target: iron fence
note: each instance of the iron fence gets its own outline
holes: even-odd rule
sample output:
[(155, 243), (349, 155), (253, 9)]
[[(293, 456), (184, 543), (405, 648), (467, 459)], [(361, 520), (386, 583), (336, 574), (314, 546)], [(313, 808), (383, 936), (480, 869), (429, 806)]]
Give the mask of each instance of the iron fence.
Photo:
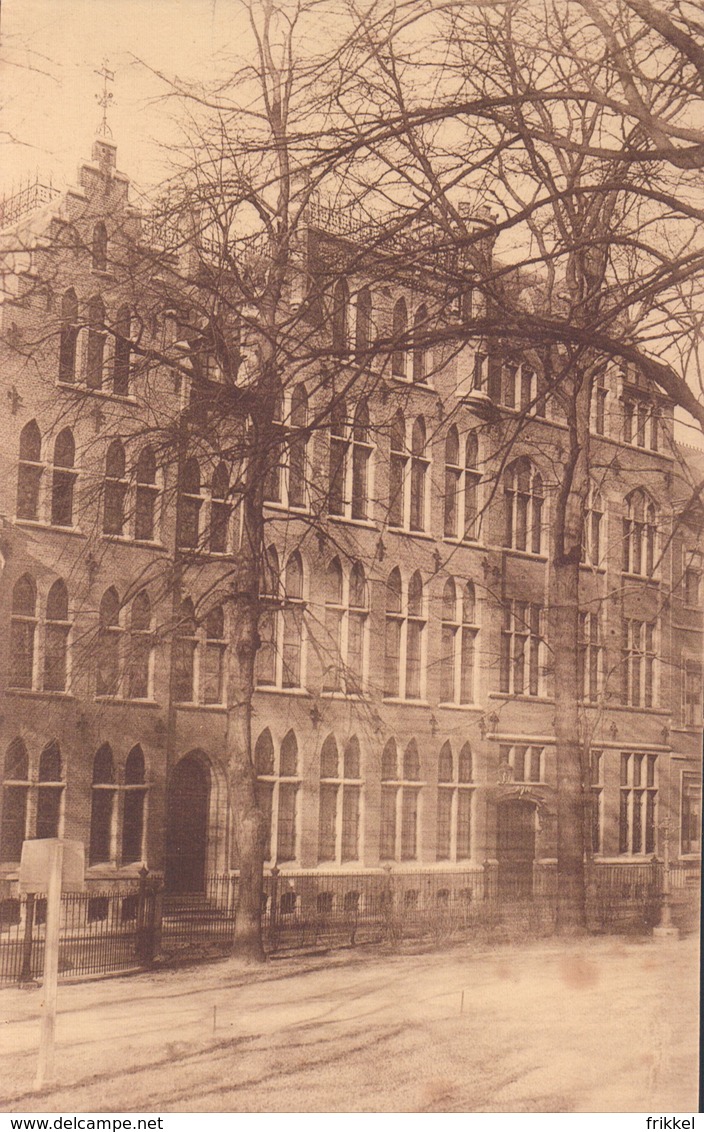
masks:
[[(554, 865), (539, 866), (529, 890), (499, 884), (496, 862), (486, 862), (482, 868), (450, 871), (282, 872), (275, 868), (264, 879), (262, 915), (264, 945), (269, 954), (280, 955), (293, 950), (430, 938), (440, 941), (461, 933), (484, 934), (489, 940), (551, 934), (555, 929), (557, 877)], [(158, 877), (152, 880), (143, 869), (139, 882), (130, 887), (62, 896), (60, 974), (81, 976), (147, 966), (156, 959), (166, 962), (201, 959), (229, 952), (233, 944), (239, 880), (235, 874), (209, 876), (200, 894), (163, 894)], [(642, 863), (595, 863), (587, 871), (587, 920), (590, 931), (643, 930), (658, 922), (663, 892), (664, 867), (661, 860)], [(41, 895), (0, 899), (0, 985), (40, 978), (43, 967), (46, 901)], [(694, 862), (676, 863), (669, 872), (673, 904), (683, 926), (693, 926), (697, 917), (700, 871)]]

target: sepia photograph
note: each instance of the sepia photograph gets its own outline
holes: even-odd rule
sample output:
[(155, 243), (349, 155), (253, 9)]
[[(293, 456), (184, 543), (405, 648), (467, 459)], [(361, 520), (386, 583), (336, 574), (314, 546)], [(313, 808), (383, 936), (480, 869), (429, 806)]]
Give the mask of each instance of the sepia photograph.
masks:
[(170, 1128), (169, 1113), (636, 1113), (693, 1115), (699, 1108), (701, 819), (704, 670), (704, 26), (700, 0), (3, 0), (0, 10), (0, 1112), (135, 1115), (131, 1128)]

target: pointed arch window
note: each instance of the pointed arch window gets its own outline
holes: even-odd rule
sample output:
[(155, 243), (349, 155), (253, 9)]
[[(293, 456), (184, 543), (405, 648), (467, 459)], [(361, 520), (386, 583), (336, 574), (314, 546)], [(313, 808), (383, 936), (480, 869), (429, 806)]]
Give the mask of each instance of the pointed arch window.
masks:
[(291, 398), (289, 444), (288, 506), (298, 508), (304, 507), (306, 502), (307, 450), (308, 397), (304, 386), (300, 384), (294, 388)]
[(520, 457), (507, 468), (504, 474), (504, 492), (506, 527), (504, 546), (536, 554), (541, 554), (542, 544), (542, 517), (544, 494), (542, 476), (527, 457)]
[(0, 860), (4, 863), (20, 862), (23, 841), (27, 838), (28, 804), (30, 787), (28, 754), (24, 743), (21, 738), (16, 738), (10, 743), (5, 756), (3, 775), (2, 808), (2, 824), (0, 828)]
[(109, 863), (114, 857), (113, 843), (116, 789), (114, 764), (111, 746), (106, 743), (101, 746), (94, 757), (93, 766), (91, 801), (91, 813), (89, 851), (89, 865)]
[(278, 552), (272, 544), (263, 557), (260, 589), (260, 611), (258, 629), (260, 643), (256, 656), (256, 681), (258, 686), (275, 686), (277, 681), (278, 659), (278, 630), (280, 619), (280, 572)]
[(479, 536), (479, 500), (478, 441), (476, 432), (470, 432), (467, 436), (465, 444), (464, 497), (464, 527), (463, 538), (467, 541), (475, 541)]
[(424, 612), (423, 585), (420, 573), (416, 571), (410, 578), (408, 590), (408, 613), (406, 625), (406, 665), (404, 694), (406, 699), (420, 699), (422, 690), (422, 665), (425, 625)]
[(368, 518), (369, 467), (372, 449), (369, 430), (370, 426), (369, 412), (366, 400), (361, 400), (356, 408), (352, 425), (352, 472), (351, 515), (353, 519), (363, 520)]
[(127, 692), (130, 699), (150, 699), (153, 642), (152, 633), (152, 616), (151, 603), (147, 591), (141, 591), (132, 601), (130, 613), (130, 627), (128, 685)]
[(428, 327), (428, 310), (426, 304), (421, 304), (414, 315), (413, 329), (412, 366), (414, 383), (425, 383), (427, 376), (427, 347), (424, 340), (427, 335)]
[(657, 539), (658, 518), (655, 505), (645, 491), (639, 488), (632, 492), (626, 499), (626, 514), (623, 521), (623, 572), (651, 578), (655, 570)]
[(68, 592), (64, 580), (58, 579), (52, 584), (47, 598), (45, 627), (44, 670), (44, 690), (62, 692), (67, 689), (68, 667), (68, 645), (71, 625), (69, 619)]
[(368, 590), (364, 568), (360, 562), (354, 562), (349, 575), (349, 596), (347, 618), (347, 658), (346, 691), (360, 694), (364, 684), (364, 670), (365, 648), (369, 610)]
[(130, 750), (125, 765), (121, 854), (121, 863), (124, 865), (144, 860), (143, 848), (145, 811), (147, 788), (145, 778), (145, 761), (141, 746), (137, 745)]
[(199, 464), (195, 457), (189, 457), (184, 463), (181, 474), (179, 508), (178, 533), (178, 546), (184, 549), (195, 549), (199, 546), (200, 528), (200, 514), (203, 501), (201, 493), (201, 480)]
[(299, 771), (298, 746), (295, 733), (290, 729), (282, 741), (277, 757), (268, 727), (260, 734), (255, 745), (254, 760), (258, 778), (257, 793), (260, 806), (265, 816), (269, 831), (267, 856), (270, 861), (283, 863), (296, 860), (298, 855), (298, 793), (300, 784)]
[(77, 343), (79, 330), (78, 323), (78, 303), (75, 291), (71, 288), (63, 294), (61, 302), (61, 326), (59, 348), (59, 381), (73, 383), (76, 379), (76, 367)]
[(303, 589), (303, 564), (299, 552), (295, 551), (288, 559), (285, 575), (285, 599), (283, 610), (282, 687), (287, 688), (300, 688), (302, 681), (303, 618), (304, 614)]
[(340, 279), (335, 285), (333, 292), (332, 330), (332, 342), (333, 350), (338, 353), (346, 353), (349, 348), (349, 288), (346, 279)]
[(229, 473), (227, 467), (224, 463), (220, 463), (213, 474), (211, 488), (209, 547), (211, 553), (226, 553), (228, 549), (228, 533), (230, 513), (229, 496)]
[(66, 427), (57, 436), (54, 444), (51, 503), (51, 522), (55, 526), (69, 527), (73, 525), (74, 495), (76, 476), (75, 465), (75, 445), (72, 431)]
[(364, 360), (372, 344), (372, 296), (369, 287), (362, 287), (357, 295), (356, 306), (355, 349), (359, 360)]
[(131, 338), (131, 330), (132, 316), (130, 307), (125, 305), (118, 310), (116, 318), (114, 332), (115, 336), (113, 370), (113, 393), (120, 396), (128, 396), (130, 391), (130, 378), (132, 343)]
[(423, 531), (425, 527), (426, 505), (426, 487), (429, 462), (426, 456), (426, 427), (423, 417), (418, 417), (413, 425), (411, 447), (411, 480), (410, 503), (410, 530), (415, 531)]
[(324, 665), (323, 691), (338, 691), (342, 690), (343, 638), (344, 607), (343, 600), (343, 574), (339, 559), (335, 558), (329, 563), (326, 574), (325, 613), (325, 634), (324, 651), (329, 662)]
[(331, 412), (328, 484), (328, 510), (331, 515), (344, 515), (345, 511), (346, 472), (348, 444), (347, 431), (346, 406), (344, 400), (337, 400), (333, 406)]
[(174, 695), (177, 702), (190, 703), (195, 702), (196, 658), (198, 640), (194, 607), (191, 598), (185, 598), (181, 604), (177, 633), (174, 643)]
[(96, 689), (97, 695), (105, 695), (114, 696), (119, 694), (121, 679), (121, 641), (122, 631), (120, 622), (121, 608), (118, 594), (114, 587), (110, 587), (104, 594), (100, 604), (97, 661), (97, 680)]
[(36, 835), (38, 839), (59, 837), (62, 798), (65, 785), (62, 776), (62, 762), (59, 744), (54, 740), (45, 747), (40, 756), (38, 775), (37, 800)]
[(407, 349), (408, 319), (407, 306), (404, 298), (399, 298), (394, 305), (392, 320), (392, 375), (405, 379), (407, 375)]
[(359, 744), (355, 735), (347, 742), (341, 759), (337, 743), (333, 735), (326, 737), (321, 750), (320, 790), (318, 841), (318, 861), (342, 863), (359, 860), (360, 807), (361, 803), (361, 777)]
[(474, 788), (472, 776), (472, 753), (469, 744), (465, 744), (460, 751), (459, 759), (455, 762), (450, 743), (446, 742), (440, 751), (438, 767), (438, 795), (436, 833), (436, 860), (441, 861), (455, 861), (466, 860), (471, 857), (473, 792)]
[(401, 649), (404, 620), (402, 605), (402, 582), (399, 568), (394, 568), (388, 578), (386, 588), (386, 616), (384, 682), (384, 693), (386, 697), (397, 698), (401, 693)]
[(405, 485), (408, 456), (406, 449), (405, 424), (403, 413), (398, 409), (391, 423), (390, 442), (389, 491), (389, 525), (393, 527), (403, 527), (405, 515)]
[(381, 789), (380, 858), (388, 860), (416, 860), (418, 855), (418, 836), (420, 801), (422, 787), (420, 759), (416, 741), (412, 740), (407, 746), (400, 767), (395, 740), (389, 739), (382, 754)]
[(21, 689), (32, 689), (34, 682), (37, 618), (36, 613), (37, 596), (35, 583), (29, 575), (25, 573), (14, 585), (12, 596), (9, 687)]
[(88, 307), (88, 330), (86, 350), (86, 385), (92, 389), (101, 389), (103, 384), (103, 375), (105, 356), (106, 333), (105, 326), (105, 308), (100, 296), (95, 296), (90, 301)]
[(441, 703), (470, 704), (474, 698), (475, 643), (477, 635), (474, 588), (471, 582), (458, 586), (453, 578), (448, 578), (444, 587), (442, 601), (441, 639), (442, 643), (441, 660)]
[(603, 501), (600, 493), (592, 484), (590, 488), (586, 503), (584, 522), (584, 532), (582, 552), (582, 562), (598, 568), (602, 561), (602, 523), (604, 515)]
[(155, 457), (151, 447), (146, 447), (140, 453), (135, 470), (135, 539), (142, 541), (154, 541), (156, 532), (156, 518), (159, 489), (157, 485), (157, 470)]
[(329, 563), (326, 575), (325, 610), (325, 633), (323, 648), (325, 656), (323, 682), (323, 690), (330, 692), (344, 691), (350, 694), (359, 694), (363, 684), (363, 674), (368, 603), (366, 580), (363, 566), (358, 562), (354, 563), (347, 579), (337, 557)]
[(43, 467), (41, 460), (41, 435), (36, 421), (32, 420), (25, 425), (20, 434), (19, 443), (19, 459), (16, 514), (17, 518), (37, 521), (40, 517), (40, 490)]
[(282, 385), (278, 382), (273, 398), (272, 417), (268, 439), (268, 466), (265, 477), (264, 498), (267, 502), (282, 503), (282, 484), (284, 460), (284, 399)]
[(204, 622), (204, 646), (203, 683), (202, 691), (204, 704), (218, 705), (224, 703), (225, 685), (225, 662), (226, 652), (225, 619), (223, 606), (216, 606), (208, 612)]
[(460, 465), (460, 451), (458, 430), (453, 424), (448, 431), (445, 443), (444, 513), (444, 535), (448, 538), (456, 538), (458, 533), (458, 520), (461, 495), (462, 469)]
[(106, 226), (103, 221), (98, 221), (93, 228), (92, 247), (92, 266), (94, 270), (105, 271), (107, 267), (108, 239)]
[(104, 487), (103, 533), (110, 535), (122, 535), (124, 531), (125, 519), (125, 503), (127, 491), (126, 464), (124, 447), (119, 439), (114, 439), (109, 446), (106, 455)]

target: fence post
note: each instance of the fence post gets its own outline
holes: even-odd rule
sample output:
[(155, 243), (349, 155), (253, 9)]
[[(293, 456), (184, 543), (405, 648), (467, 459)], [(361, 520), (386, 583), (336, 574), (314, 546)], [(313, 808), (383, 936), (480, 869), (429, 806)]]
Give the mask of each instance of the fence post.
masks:
[(270, 874), (271, 878), (270, 937), (271, 950), (276, 951), (278, 943), (278, 881), (280, 870), (276, 863), (272, 866)]
[(30, 893), (26, 895), (25, 910), (25, 920), (23, 941), (22, 948), (22, 961), (19, 982), (29, 982), (32, 978), (31, 968), (32, 960), (33, 934), (35, 902), (35, 893)]
[(143, 963), (151, 962), (154, 956), (154, 916), (155, 902), (154, 895), (148, 891), (147, 880), (149, 871), (144, 864), (139, 871), (139, 884), (137, 906), (137, 922), (135, 955)]

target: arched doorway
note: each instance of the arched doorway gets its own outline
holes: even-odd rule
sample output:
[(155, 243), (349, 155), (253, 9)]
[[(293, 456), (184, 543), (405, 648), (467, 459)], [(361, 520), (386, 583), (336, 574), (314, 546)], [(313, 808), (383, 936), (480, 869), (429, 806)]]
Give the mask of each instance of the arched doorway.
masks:
[(536, 805), (530, 801), (512, 798), (502, 801), (497, 807), (497, 853), (499, 894), (507, 898), (526, 897), (532, 895), (536, 836)]
[(165, 867), (165, 889), (169, 894), (196, 893), (204, 891), (211, 781), (209, 769), (201, 757), (194, 753), (183, 758), (174, 768), (168, 789)]

